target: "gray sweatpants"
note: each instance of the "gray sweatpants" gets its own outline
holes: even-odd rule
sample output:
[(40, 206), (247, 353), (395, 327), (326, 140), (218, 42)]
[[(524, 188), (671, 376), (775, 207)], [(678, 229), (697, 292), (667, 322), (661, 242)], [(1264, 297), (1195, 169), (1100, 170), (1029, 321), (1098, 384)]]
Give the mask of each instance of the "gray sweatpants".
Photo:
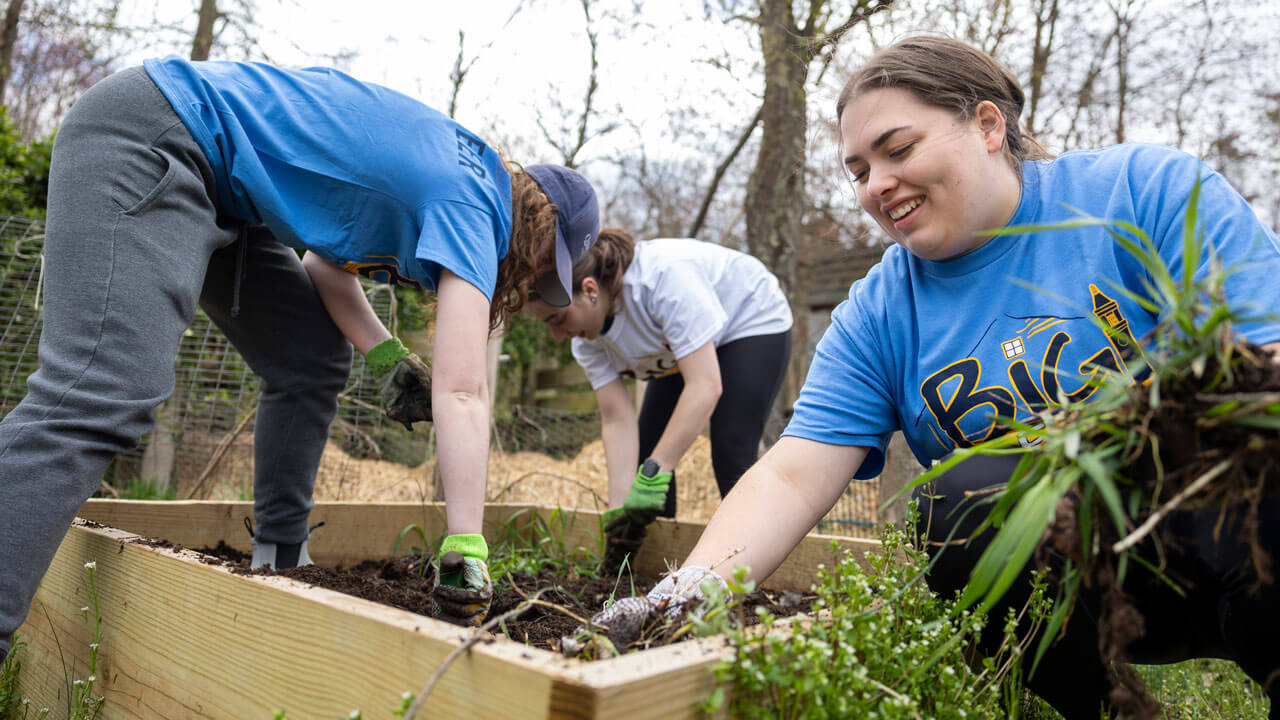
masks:
[[(237, 243), (244, 225), (219, 213), (211, 165), (172, 108), (141, 67), (118, 73), (89, 89), (64, 118), (53, 148), (46, 224), (43, 329), (39, 345), (40, 369), (29, 378), (26, 398), (0, 422), (0, 657), (9, 649), (12, 633), (24, 620), (38, 584), (79, 507), (97, 487), (115, 453), (132, 449), (154, 422), (154, 408), (175, 389), (174, 362), (180, 338), (193, 319), (197, 302), (225, 333), (263, 382), (255, 425), (255, 515), (257, 536), (264, 542), (295, 543), (305, 538), (314, 480), (340, 392), (350, 371), (351, 347), (332, 322), (295, 252), (275, 241), (266, 229), (253, 228)], [(240, 275), (238, 316), (230, 313), (238, 271)]]

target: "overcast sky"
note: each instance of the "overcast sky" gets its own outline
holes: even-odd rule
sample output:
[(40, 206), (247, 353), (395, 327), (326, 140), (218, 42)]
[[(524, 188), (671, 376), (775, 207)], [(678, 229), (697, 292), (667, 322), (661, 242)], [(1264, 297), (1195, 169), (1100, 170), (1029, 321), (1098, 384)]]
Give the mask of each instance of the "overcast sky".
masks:
[[(257, 22), (263, 47), (275, 63), (290, 66), (329, 64), (323, 57), (348, 51), (354, 54), (348, 63), (335, 63), (359, 79), (386, 85), (444, 111), (450, 96), (450, 74), (458, 54), (459, 31), (465, 33), (465, 59), (474, 61), (460, 93), (457, 118), (478, 134), (517, 146), (539, 135), (536, 125), (539, 110), (548, 123), (555, 120), (554, 96), (576, 113), (587, 88), (590, 54), (582, 8), (578, 0), (476, 0), (457, 2), (394, 0), (257, 0)], [(645, 0), (640, 26), (629, 19), (624, 33), (608, 13), (613, 9), (632, 19), (635, 7), (627, 0), (605, 0), (592, 10), (599, 43), (600, 87), (595, 100), (601, 123), (623, 121), (655, 129), (666, 123), (666, 109), (704, 103), (724, 107), (726, 113), (752, 113), (759, 80), (748, 72), (754, 38), (747, 24), (702, 21), (700, 1)], [(163, 22), (195, 27), (194, 0), (125, 0), (126, 24), (145, 24), (154, 14)], [(727, 53), (740, 57), (742, 66), (731, 73), (700, 61)], [(190, 37), (180, 46), (146, 50), (128, 58), (131, 63), (162, 52), (190, 53)], [(641, 141), (636, 132), (615, 133), (598, 142), (612, 144)]]

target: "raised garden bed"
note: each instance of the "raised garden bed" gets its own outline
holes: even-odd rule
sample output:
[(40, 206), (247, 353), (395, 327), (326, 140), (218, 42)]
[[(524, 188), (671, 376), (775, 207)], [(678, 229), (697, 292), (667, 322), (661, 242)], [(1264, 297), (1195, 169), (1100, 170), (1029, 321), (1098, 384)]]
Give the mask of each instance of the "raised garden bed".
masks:
[[(189, 551), (137, 543), (137, 537), (160, 538), (184, 547), (214, 547), (220, 540), (242, 551), (250, 548), (242, 518), (252, 513), (250, 503), (90, 500), (79, 514), (104, 528), (78, 523), (67, 535), (19, 633), (26, 642), (18, 691), (39, 705), (63, 708), (68, 678), (83, 677), (88, 655), (88, 630), (81, 610), (87, 603), (85, 563), (95, 562), (103, 638), (94, 692), (106, 697), (100, 718), (267, 718), (282, 708), (290, 718), (340, 718), (359, 708), (366, 718), (389, 717), (404, 691), (417, 692), (471, 632), (419, 615), (281, 577), (238, 575)], [(697, 706), (716, 685), (710, 666), (726, 651), (721, 641), (708, 639), (651, 649), (590, 664), (502, 638), (475, 645), (446, 669), (418, 717), (489, 718), (672, 718), (699, 716)], [(337, 566), (388, 556), (401, 529), (416, 522), (432, 537), (444, 527), (440, 505), (327, 503), (316, 505), (311, 520), (326, 522), (309, 547), (316, 563)], [(763, 586), (777, 590), (807, 590), (819, 564), (833, 565), (837, 558), (832, 542), (860, 554), (879, 545), (869, 540), (810, 535)], [(637, 573), (655, 576), (687, 554), (701, 532), (702, 525), (660, 520), (651, 530), (637, 561)], [(524, 505), (496, 505), (486, 508), (486, 524), (527, 528), (534, 512), (548, 519), (552, 510)], [(565, 542), (587, 545), (596, 542), (597, 514), (579, 511), (564, 517)]]

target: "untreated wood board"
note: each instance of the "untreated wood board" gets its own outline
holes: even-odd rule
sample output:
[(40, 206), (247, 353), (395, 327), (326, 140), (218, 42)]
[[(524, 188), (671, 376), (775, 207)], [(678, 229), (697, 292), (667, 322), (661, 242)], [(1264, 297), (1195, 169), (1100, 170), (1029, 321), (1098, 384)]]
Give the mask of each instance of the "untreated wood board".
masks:
[[(193, 553), (132, 543), (138, 534), (196, 548), (226, 540), (236, 547), (249, 548), (241, 518), (252, 512), (250, 503), (99, 501), (86, 503), (81, 516), (126, 529), (73, 526), (60, 548), (20, 634), (26, 642), (19, 691), (61, 716), (65, 709), (66, 681), (85, 677), (88, 632), (82, 608), (88, 605), (85, 562), (95, 562), (104, 637), (94, 691), (107, 697), (100, 718), (266, 718), (281, 708), (292, 718), (339, 718), (358, 708), (368, 717), (388, 717), (403, 691), (417, 692), (471, 632), (428, 618), (278, 577), (240, 576), (201, 562)], [(693, 718), (716, 682), (710, 667), (726, 652), (723, 640), (711, 639), (654, 649), (590, 664), (499, 638), (473, 646), (446, 670), (419, 717), (480, 718)], [(313, 536), (313, 556), (320, 562), (341, 564), (390, 555), (394, 540), (404, 526), (417, 522), (431, 538), (443, 530), (443, 508), (416, 504), (373, 505), (324, 503), (316, 506), (311, 519), (328, 523)], [(592, 512), (566, 513), (527, 506), (491, 506), (485, 523), (520, 531), (535, 515), (564, 528), (568, 542), (598, 541), (599, 518)], [(683, 556), (701, 528), (685, 523), (661, 522), (650, 532), (639, 567)], [(775, 576), (791, 585), (812, 582), (817, 560), (834, 558), (829, 538), (808, 538)], [(837, 537), (841, 547), (870, 548), (866, 542)]]
[[(390, 557), (398, 534), (407, 526), (417, 524), (433, 542), (446, 528), (443, 503), (359, 503), (333, 502), (315, 504), (310, 517), (312, 523), (324, 521), (326, 525), (313, 533), (308, 549), (315, 562), (337, 566), (353, 564), (367, 559)], [(82, 518), (193, 548), (216, 545), (220, 539), (237, 549), (247, 552), (252, 548), (243, 518), (252, 517), (252, 502), (199, 501), (133, 501), (96, 499), (88, 501), (79, 513)], [(492, 504), (485, 506), (485, 534), (492, 539), (503, 528), (522, 533), (536, 514), (569, 544), (600, 548), (600, 513), (590, 510), (561, 510), (525, 504)], [(774, 589), (808, 590), (820, 563), (832, 568), (844, 551), (851, 551), (860, 562), (866, 552), (880, 549), (879, 541), (841, 536), (810, 534), (801, 541), (777, 570), (761, 585)], [(640, 574), (658, 576), (687, 557), (703, 530), (703, 524), (659, 518), (651, 525), (635, 563)], [(399, 550), (404, 553), (416, 536), (408, 537)]]

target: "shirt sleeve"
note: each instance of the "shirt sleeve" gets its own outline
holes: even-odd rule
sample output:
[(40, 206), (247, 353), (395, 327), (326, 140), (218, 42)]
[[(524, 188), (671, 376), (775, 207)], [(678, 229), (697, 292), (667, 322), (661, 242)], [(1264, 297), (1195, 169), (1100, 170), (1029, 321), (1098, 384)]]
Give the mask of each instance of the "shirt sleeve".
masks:
[(855, 475), (858, 480), (875, 477), (882, 473), (885, 451), (893, 431), (898, 429), (896, 406), (885, 375), (876, 359), (879, 354), (868, 351), (875, 338), (857, 318), (857, 300), (852, 296), (832, 312), (832, 322), (819, 342), (789, 423), (783, 434), (833, 445), (867, 447), (869, 452)]
[(425, 205), (422, 212), (423, 224), (416, 254), (434, 287), (438, 287), (440, 268), (444, 268), (476, 287), (492, 302), (497, 279), (498, 251), (494, 233), (494, 219), (484, 210), (464, 203), (448, 201), (435, 201)]
[(646, 309), (655, 323), (661, 330), (676, 359), (683, 358), (717, 337), (728, 321), (728, 316), (715, 291), (697, 271), (675, 262), (664, 269), (648, 292)]
[(571, 349), (577, 363), (584, 369), (593, 390), (597, 390), (618, 378), (620, 374), (614, 367), (605, 351), (599, 343), (575, 337), (571, 342)]

